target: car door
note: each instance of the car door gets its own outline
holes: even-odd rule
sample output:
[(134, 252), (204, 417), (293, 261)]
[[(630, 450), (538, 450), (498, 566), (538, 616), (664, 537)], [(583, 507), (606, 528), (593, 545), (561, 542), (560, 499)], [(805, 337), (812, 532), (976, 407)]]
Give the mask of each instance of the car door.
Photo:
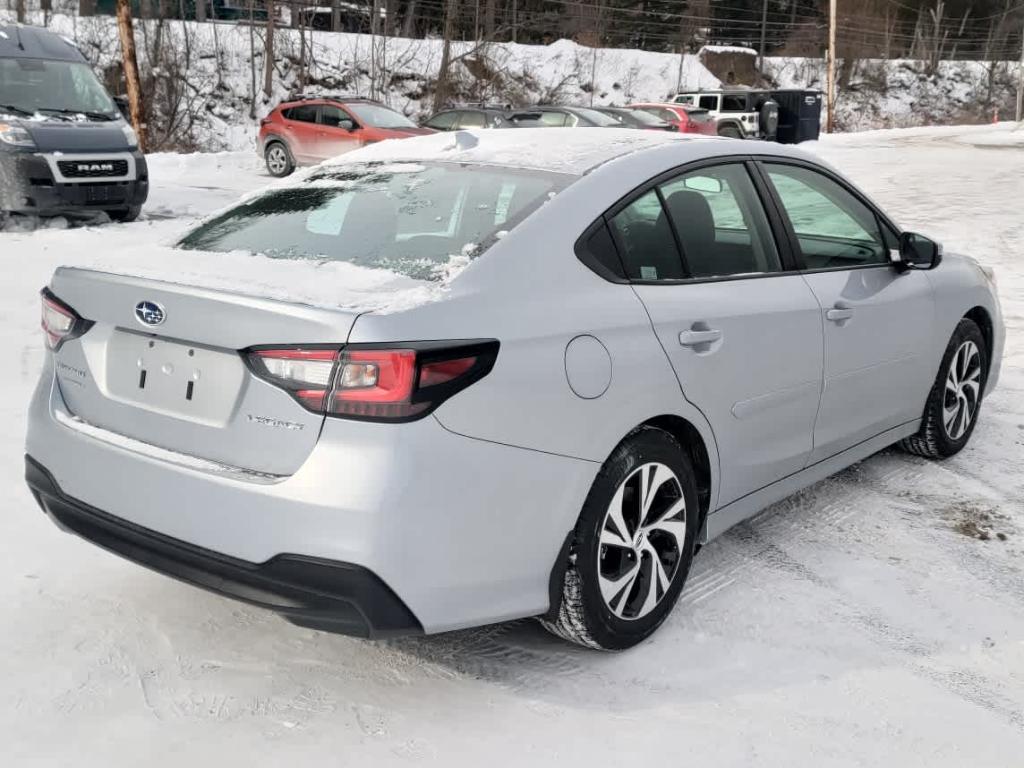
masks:
[(317, 160), (323, 160), (340, 155), (358, 148), (363, 144), (360, 134), (359, 125), (351, 115), (336, 105), (328, 104), (321, 104), (317, 106), (319, 125), (319, 129), (314, 153)]
[(934, 361), (927, 358), (935, 310), (932, 286), (924, 271), (899, 272), (892, 266), (889, 250), (897, 247), (895, 232), (874, 208), (840, 180), (806, 164), (766, 161), (761, 166), (777, 197), (807, 282), (820, 304), (825, 346), (823, 392), (810, 462), (819, 461), (889, 429), (920, 418), (935, 372)]
[(284, 132), (290, 149), (295, 159), (301, 163), (308, 163), (318, 158), (314, 153), (318, 141), (319, 127), (317, 123), (317, 107), (311, 103), (291, 107), (284, 111)]
[(801, 274), (785, 270), (789, 254), (775, 243), (762, 202), (745, 163), (738, 161), (711, 165), (676, 176), (640, 194), (609, 216), (609, 223), (627, 273), (647, 309), (655, 331), (677, 375), (684, 396), (704, 413), (713, 429), (721, 464), (720, 506), (726, 504), (803, 468), (811, 451), (814, 420), (818, 406), (822, 368), (822, 334), (819, 305)]

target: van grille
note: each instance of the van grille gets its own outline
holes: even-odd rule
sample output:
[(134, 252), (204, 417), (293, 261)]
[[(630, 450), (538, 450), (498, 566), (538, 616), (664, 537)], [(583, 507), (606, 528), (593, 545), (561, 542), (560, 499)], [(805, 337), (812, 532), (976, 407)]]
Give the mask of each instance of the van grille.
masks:
[(67, 178), (86, 178), (119, 177), (127, 175), (128, 171), (128, 161), (123, 159), (117, 160), (92, 159), (83, 161), (64, 160), (57, 163), (60, 172)]

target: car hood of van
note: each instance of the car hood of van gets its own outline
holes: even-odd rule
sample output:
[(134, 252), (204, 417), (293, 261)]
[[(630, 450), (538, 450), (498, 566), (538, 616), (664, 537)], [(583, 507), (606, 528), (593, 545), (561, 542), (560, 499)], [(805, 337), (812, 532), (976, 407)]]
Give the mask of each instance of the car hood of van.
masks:
[(42, 121), (36, 120), (21, 120), (17, 122), (31, 134), (39, 151), (68, 153), (98, 151), (128, 151), (132, 149), (123, 130), (125, 123), (119, 119), (107, 122), (87, 121), (67, 121), (56, 119)]

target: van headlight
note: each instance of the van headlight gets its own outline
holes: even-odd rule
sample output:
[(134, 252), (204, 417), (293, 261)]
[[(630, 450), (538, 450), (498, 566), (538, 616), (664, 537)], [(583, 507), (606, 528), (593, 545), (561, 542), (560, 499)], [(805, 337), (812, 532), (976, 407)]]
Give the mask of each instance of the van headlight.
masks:
[(6, 144), (19, 147), (34, 148), (36, 145), (30, 133), (24, 128), (17, 125), (6, 123), (0, 123), (0, 141)]
[(130, 149), (134, 149), (138, 147), (138, 138), (136, 133), (131, 125), (126, 123), (122, 125), (122, 132)]

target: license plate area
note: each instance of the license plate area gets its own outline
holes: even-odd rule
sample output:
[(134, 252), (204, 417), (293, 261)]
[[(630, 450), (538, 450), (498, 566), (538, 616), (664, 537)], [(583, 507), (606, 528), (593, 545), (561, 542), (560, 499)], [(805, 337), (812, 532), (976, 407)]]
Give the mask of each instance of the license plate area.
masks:
[(111, 398), (151, 411), (213, 426), (228, 424), (244, 385), (246, 369), (237, 352), (214, 349), (116, 329), (110, 338), (107, 349), (106, 384)]

